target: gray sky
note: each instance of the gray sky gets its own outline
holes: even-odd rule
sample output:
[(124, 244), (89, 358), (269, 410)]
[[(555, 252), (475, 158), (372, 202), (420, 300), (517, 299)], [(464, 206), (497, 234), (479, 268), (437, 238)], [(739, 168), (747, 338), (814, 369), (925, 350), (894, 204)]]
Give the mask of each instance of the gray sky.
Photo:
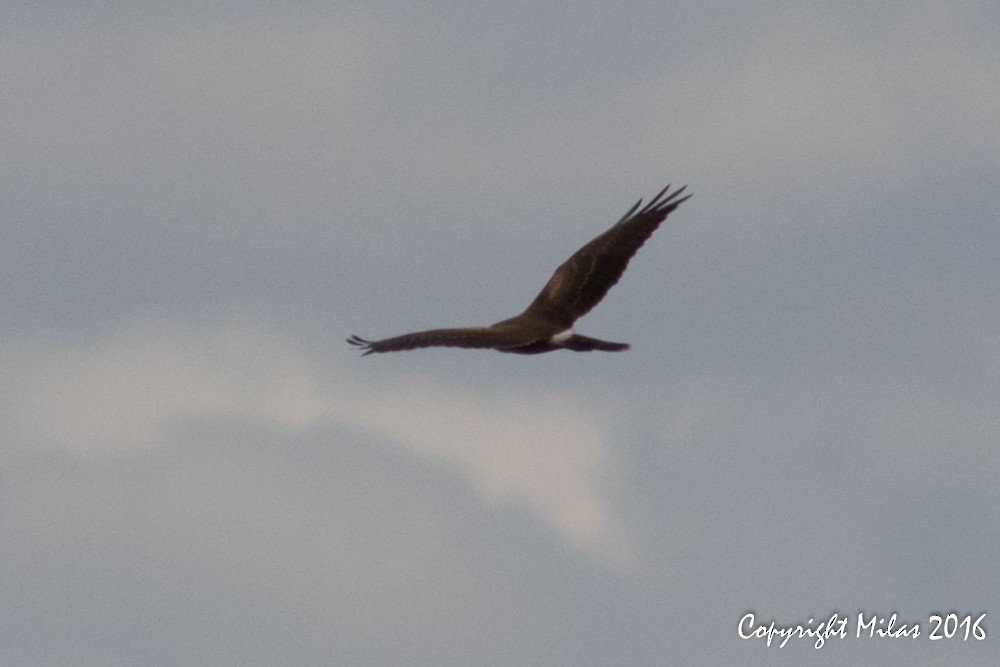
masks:
[[(0, 645), (10, 665), (685, 665), (997, 664), (1000, 623), (1000, 450), (1000, 11), (995, 2), (781, 3), (405, 3), (170, 3), (9, 3), (0, 11), (1, 299)], [(360, 359), (343, 340), (350, 333), (376, 338), (437, 326), (487, 324), (520, 312), (564, 258), (669, 181), (695, 192), (635, 258), (625, 278), (576, 330), (634, 344), (627, 354), (556, 353), (534, 357), (441, 349)], [(815, 624), (837, 612), (850, 620), (847, 639), (793, 639), (783, 648), (738, 636), (737, 624), (748, 611), (778, 625)], [(931, 613), (986, 614), (987, 641), (929, 640)], [(856, 639), (860, 611), (921, 626), (919, 639)]]

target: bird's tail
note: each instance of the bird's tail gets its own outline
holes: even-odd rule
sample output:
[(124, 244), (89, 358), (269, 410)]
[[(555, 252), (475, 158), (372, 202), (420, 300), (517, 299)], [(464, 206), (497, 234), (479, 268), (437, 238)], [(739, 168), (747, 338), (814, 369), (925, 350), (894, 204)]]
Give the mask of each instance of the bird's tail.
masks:
[(572, 335), (560, 344), (567, 349), (580, 352), (586, 352), (596, 350), (613, 352), (614, 351), (622, 351), (630, 349), (630, 344), (605, 341), (577, 334)]

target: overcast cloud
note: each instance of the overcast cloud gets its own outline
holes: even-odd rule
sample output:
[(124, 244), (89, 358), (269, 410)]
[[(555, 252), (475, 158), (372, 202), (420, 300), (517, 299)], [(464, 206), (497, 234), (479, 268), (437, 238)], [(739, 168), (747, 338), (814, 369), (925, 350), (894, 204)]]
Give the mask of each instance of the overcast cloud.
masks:
[[(997, 664), (1000, 603), (1000, 262), (1000, 10), (992, 2), (824, 3), (402, 3), (170, 3), (11, 3), (0, 11), (0, 223), (0, 374), (0, 646), (9, 665), (686, 665)], [(376, 338), (437, 326), (487, 324), (520, 312), (564, 258), (669, 181), (695, 192), (637, 255), (624, 279), (576, 330), (634, 345), (628, 353), (516, 356), (442, 349), (362, 358), (343, 341), (349, 333)], [(783, 648), (737, 634), (748, 611), (765, 623), (814, 626), (836, 612), (850, 621), (847, 639), (793, 639)], [(929, 639), (932, 613), (986, 616), (987, 640)], [(860, 611), (920, 626), (920, 638), (856, 638)]]

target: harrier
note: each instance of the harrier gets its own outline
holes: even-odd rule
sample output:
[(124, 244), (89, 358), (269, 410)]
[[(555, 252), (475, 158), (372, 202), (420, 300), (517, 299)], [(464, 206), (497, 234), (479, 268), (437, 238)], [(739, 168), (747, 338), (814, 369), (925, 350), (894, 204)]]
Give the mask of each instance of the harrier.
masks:
[(351, 336), (347, 342), (365, 351), (363, 355), (436, 346), (471, 348), (490, 348), (509, 353), (536, 354), (562, 349), (583, 352), (595, 350), (620, 351), (629, 349), (629, 344), (604, 341), (577, 334), (571, 329), (574, 322), (594, 308), (620, 279), (632, 257), (672, 211), (693, 195), (678, 198), (686, 186), (667, 195), (669, 184), (643, 208), (641, 199), (612, 227), (582, 247), (558, 268), (538, 295), (523, 313), (490, 326), (478, 327), (434, 329), (373, 341)]

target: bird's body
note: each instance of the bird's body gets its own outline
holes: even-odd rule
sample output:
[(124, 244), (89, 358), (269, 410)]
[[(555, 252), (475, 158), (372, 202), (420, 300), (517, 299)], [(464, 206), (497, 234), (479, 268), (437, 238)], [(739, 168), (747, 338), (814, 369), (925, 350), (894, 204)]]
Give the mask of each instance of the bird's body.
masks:
[(426, 330), (371, 342), (353, 335), (347, 339), (349, 343), (365, 350), (364, 354), (406, 350), (435, 346), (471, 348), (489, 348), (504, 352), (524, 354), (535, 354), (562, 349), (577, 351), (619, 351), (629, 349), (629, 344), (608, 342), (576, 334), (572, 330), (573, 323), (597, 305), (622, 276), (631, 258), (673, 210), (692, 195), (677, 198), (684, 191), (683, 187), (666, 196), (669, 185), (641, 209), (641, 199), (613, 226), (577, 251), (557, 269), (540, 293), (523, 313), (490, 326)]

